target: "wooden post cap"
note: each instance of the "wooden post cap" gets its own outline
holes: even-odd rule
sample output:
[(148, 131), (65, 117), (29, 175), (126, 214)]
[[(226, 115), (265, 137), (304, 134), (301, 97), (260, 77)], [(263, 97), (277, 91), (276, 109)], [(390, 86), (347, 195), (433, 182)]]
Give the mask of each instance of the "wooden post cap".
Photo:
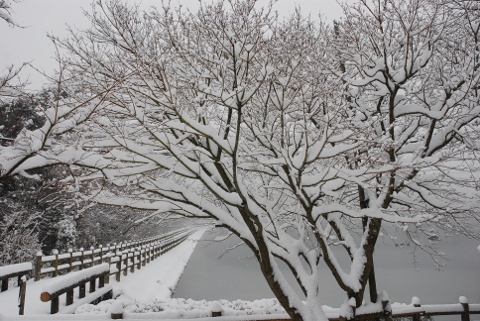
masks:
[(49, 292), (42, 292), (40, 296), (40, 298), (42, 302), (46, 302), (50, 301), (51, 297)]

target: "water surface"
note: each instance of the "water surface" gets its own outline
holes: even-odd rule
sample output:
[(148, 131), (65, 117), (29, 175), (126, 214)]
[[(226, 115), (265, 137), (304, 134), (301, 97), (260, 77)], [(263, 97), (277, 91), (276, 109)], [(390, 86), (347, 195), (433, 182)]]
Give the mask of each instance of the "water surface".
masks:
[[(388, 292), (391, 302), (399, 302), (410, 303), (412, 296), (418, 296), (423, 304), (456, 303), (461, 295), (466, 296), (470, 303), (480, 303), (480, 255), (476, 249), (480, 242), (470, 240), (463, 237), (454, 237), (441, 241), (440, 246), (450, 260), (442, 271), (437, 271), (433, 263), (426, 255), (419, 252), (417, 258), (417, 271), (413, 263), (412, 246), (401, 249), (390, 244), (378, 244), (375, 255), (376, 265), (377, 286), (379, 291), (384, 290)], [(262, 275), (257, 262), (249, 249), (245, 246), (238, 247), (219, 258), (224, 253), (226, 248), (234, 246), (240, 242), (239, 238), (233, 237), (221, 242), (212, 242), (213, 236), (209, 233), (205, 233), (202, 241), (198, 244), (174, 293), (174, 297), (211, 300), (224, 299), (233, 300), (237, 299), (250, 300), (275, 297)], [(338, 307), (344, 300), (344, 294), (338, 287), (327, 269), (323, 267), (323, 288), (321, 299), (323, 304)]]

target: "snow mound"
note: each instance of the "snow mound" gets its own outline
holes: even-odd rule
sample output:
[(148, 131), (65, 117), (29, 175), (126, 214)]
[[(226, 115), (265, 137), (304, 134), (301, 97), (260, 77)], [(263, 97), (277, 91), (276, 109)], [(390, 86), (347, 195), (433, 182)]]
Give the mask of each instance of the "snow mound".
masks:
[[(123, 311), (131, 313), (141, 313), (158, 312), (158, 319), (188, 318), (203, 318), (211, 316), (212, 306), (221, 307), (222, 315), (227, 316), (257, 315), (272, 314), (285, 314), (286, 312), (280, 304), (277, 299), (266, 299), (251, 301), (246, 301), (240, 300), (230, 301), (226, 300), (210, 301), (205, 300), (197, 301), (190, 299), (186, 299), (176, 298), (178, 299), (156, 300), (140, 301), (136, 300), (130, 301), (122, 301)], [(78, 307), (75, 314), (99, 314), (108, 313), (112, 305), (119, 300), (109, 300), (98, 303), (98, 305), (93, 305), (89, 304)]]

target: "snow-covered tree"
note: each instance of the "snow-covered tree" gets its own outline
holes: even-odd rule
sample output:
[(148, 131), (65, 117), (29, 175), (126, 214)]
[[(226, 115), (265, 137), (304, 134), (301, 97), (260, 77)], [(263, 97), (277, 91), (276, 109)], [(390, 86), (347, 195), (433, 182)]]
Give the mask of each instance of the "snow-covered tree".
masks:
[[(325, 265), (347, 296), (343, 317), (351, 319), (363, 301), (368, 281), (373, 279), (373, 253), (383, 224), (392, 223), (407, 231), (413, 242), (428, 250), (410, 231), (423, 230), (429, 238), (436, 238), (435, 229), (442, 228), (473, 236), (469, 224), (478, 224), (476, 160), (476, 122), (479, 115), (478, 24), (469, 17), (470, 9), (434, 0), (382, 0), (345, 6), (346, 19), (332, 27), (302, 17), (298, 12), (281, 21), (270, 6), (260, 9), (253, 0), (230, 0), (202, 6), (196, 14), (167, 7), (144, 14), (117, 1), (99, 2), (91, 16), (92, 28), (83, 32), (73, 32), (70, 40), (54, 40), (65, 55), (61, 57), (63, 83), (72, 95), (48, 111), (46, 128), (28, 134), (7, 151), (13, 155), (11, 163), (2, 163), (2, 173), (27, 175), (30, 168), (58, 162), (98, 170), (84, 179), (98, 179), (121, 188), (104, 189), (96, 196), (99, 202), (151, 211), (155, 215), (206, 219), (238, 236), (252, 250), (271, 289), (293, 320), (327, 320), (321, 308), (319, 269)], [(75, 130), (83, 137), (64, 147), (54, 136)], [(303, 293), (297, 294), (279, 265), (284, 263)], [(350, 263), (340, 263), (338, 249), (346, 250)]]
[(36, 227), (38, 220), (38, 216), (27, 207), (16, 199), (12, 198), (8, 198), (3, 196), (5, 188), (9, 186), (3, 181), (0, 185), (0, 266), (4, 265), (27, 262), (31, 261), (35, 254), (40, 248)]
[(2, 123), (0, 126), (0, 145), (7, 146), (12, 144), (23, 129), (31, 131), (37, 129), (43, 125), (44, 121), (41, 115), (41, 108), (38, 103), (33, 99), (25, 97), (26, 98), (19, 98), (9, 101), (8, 103), (0, 104), (0, 119), (2, 119)]
[[(444, 234), (459, 233), (478, 238), (474, 226), (478, 226), (478, 154), (479, 76), (479, 21), (478, 8), (471, 7), (473, 2), (415, 0), (411, 1), (361, 1), (355, 5), (345, 5), (346, 20), (335, 25), (332, 52), (326, 66), (344, 82), (351, 130), (361, 134), (354, 138), (362, 140), (361, 148), (356, 149), (346, 158), (350, 175), (359, 181), (350, 186), (361, 209), (381, 208), (385, 212), (407, 217), (430, 216), (419, 225), (396, 224), (405, 231), (410, 243), (424, 250), (440, 265), (436, 256), (442, 254), (431, 245)], [(375, 231), (371, 237), (377, 237), (382, 217), (368, 220)]]
[(144, 217), (145, 211), (132, 208), (125, 206), (112, 206), (100, 204), (96, 204), (91, 206), (81, 214), (76, 222), (77, 238), (76, 247), (82, 247), (87, 248), (95, 244), (106, 244), (116, 242), (124, 242), (128, 240), (138, 240), (165, 234), (171, 231), (192, 225), (192, 221), (181, 218), (159, 219), (154, 214), (149, 217)]

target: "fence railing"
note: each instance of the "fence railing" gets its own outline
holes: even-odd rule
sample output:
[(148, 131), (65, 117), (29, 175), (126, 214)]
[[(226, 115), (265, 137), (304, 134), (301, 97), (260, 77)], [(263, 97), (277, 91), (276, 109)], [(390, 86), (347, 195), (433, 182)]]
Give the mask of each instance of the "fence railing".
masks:
[(122, 251), (118, 251), (107, 260), (111, 267), (110, 270), (110, 274), (115, 276), (116, 280), (120, 281), (122, 273), (126, 277), (130, 271), (132, 274), (136, 269), (140, 269), (151, 261), (175, 247), (187, 239), (196, 230), (189, 230), (178, 234), (173, 238), (167, 241), (157, 241), (152, 246), (143, 248), (135, 248)]
[(103, 263), (109, 263), (111, 266), (111, 274), (116, 274), (119, 281), (121, 272), (127, 275), (129, 267), (133, 271), (135, 267), (139, 268), (183, 241), (196, 231), (196, 229), (188, 228), (183, 228), (157, 237), (135, 242), (120, 243), (112, 245), (93, 247), (88, 250), (81, 249), (77, 251), (70, 250), (66, 253), (60, 253), (54, 250), (54, 254), (46, 256), (40, 253), (36, 256), (34, 266), (34, 279), (37, 281), (44, 277), (49, 276), (54, 277), (74, 271), (80, 270)]
[(32, 263), (21, 263), (19, 264), (9, 265), (0, 267), (1, 292), (8, 290), (9, 284), (9, 279), (14, 278), (18, 278), (18, 283), (19, 285), (23, 276), (32, 273)]
[(25, 300), (26, 290), (26, 276), (32, 272), (32, 263), (21, 263), (12, 265), (0, 267), (1, 292), (7, 291), (9, 287), (9, 282), (11, 278), (17, 278), (17, 283), (20, 288), (19, 295), (19, 315), (23, 315), (24, 313)]
[[(377, 320), (382, 319), (386, 321), (390, 321), (393, 319), (402, 319), (407, 318), (413, 321), (420, 321), (424, 317), (428, 317), (446, 315), (458, 315), (461, 321), (470, 321), (470, 314), (480, 314), (480, 304), (468, 304), (468, 301), (466, 297), (460, 296), (458, 304), (445, 304), (421, 305), (420, 301), (417, 297), (413, 297), (411, 305), (405, 305), (395, 306), (391, 308), (388, 301), (382, 301), (382, 310), (374, 313), (363, 313), (360, 309), (355, 317), (355, 320)], [(328, 317), (329, 321), (342, 321), (347, 319), (340, 317)]]
[(459, 303), (455, 304), (433, 305), (421, 305), (419, 298), (414, 297), (412, 301), (412, 305), (416, 308), (422, 311), (412, 314), (412, 321), (419, 321), (422, 316), (428, 317), (432, 316), (453, 315), (461, 315), (461, 321), (470, 321), (470, 315), (476, 314), (480, 314), (480, 304), (469, 304), (467, 298), (462, 295), (459, 299)]
[[(444, 315), (456, 315), (460, 316), (459, 321), (469, 321), (472, 314), (480, 314), (480, 304), (468, 304), (468, 300), (464, 297), (460, 297), (458, 304), (451, 304), (420, 305), (420, 300), (414, 296), (411, 305), (395, 305), (391, 306), (388, 300), (384, 300), (378, 304), (362, 306), (357, 310), (354, 320), (357, 321), (373, 320), (377, 321), (382, 320), (386, 321), (411, 319), (412, 321), (421, 320), (422, 317), (426, 317)], [(214, 301), (207, 307), (205, 312), (211, 316), (213, 321), (216, 317), (225, 316), (231, 321), (292, 321), (287, 314), (268, 314), (254, 315), (250, 314), (232, 315), (231, 307), (226, 309), (226, 313), (224, 313), (221, 303), (218, 301)], [(334, 308), (324, 307), (324, 311), (329, 321), (347, 320), (340, 316), (340, 309)], [(120, 304), (111, 314), (111, 319), (123, 319), (123, 308)], [(153, 312), (142, 318), (149, 319), (163, 319), (162, 312)], [(129, 318), (134, 318), (135, 313), (129, 313)], [(202, 318), (203, 321), (209, 318)]]
[[(121, 274), (125, 275), (138, 269), (185, 241), (191, 235), (200, 229), (197, 228), (183, 228), (157, 237), (135, 242), (122, 243), (95, 248), (85, 251), (70, 251), (66, 253), (57, 253), (47, 256), (37, 255), (34, 263), (24, 263), (0, 267), (1, 292), (8, 290), (10, 279), (18, 277), (20, 309), (18, 314), (22, 315), (24, 311), (26, 286), (26, 276), (34, 274), (35, 282), (46, 276), (59, 277), (49, 282), (46, 289), (41, 294), (41, 300), (45, 302), (51, 301), (51, 314), (57, 313), (59, 309), (59, 299), (61, 295), (66, 294), (66, 306), (73, 305), (74, 289), (79, 288), (79, 298), (83, 299), (85, 295), (85, 285), (89, 283), (89, 292), (96, 292), (88, 297), (96, 296), (100, 301), (111, 293), (111, 286), (103, 286), (108, 283), (111, 275), (115, 275), (116, 280), (120, 282)], [(100, 289), (96, 290), (96, 280)]]
[[(96, 299), (103, 300), (101, 299), (111, 298), (112, 289), (111, 286), (104, 286), (109, 283), (110, 268), (108, 264), (104, 263), (87, 269), (70, 273), (66, 275), (60, 276), (56, 282), (49, 283), (48, 285), (41, 294), (41, 301), (46, 302), (50, 301), (50, 313), (53, 314), (59, 312), (60, 301), (60, 297), (62, 294), (66, 294), (66, 306), (71, 306), (74, 302), (74, 291), (77, 287), (79, 291), (78, 299), (86, 298), (86, 284), (89, 283), (89, 293), (90, 297), (89, 301)], [(99, 291), (96, 291), (97, 279)]]

